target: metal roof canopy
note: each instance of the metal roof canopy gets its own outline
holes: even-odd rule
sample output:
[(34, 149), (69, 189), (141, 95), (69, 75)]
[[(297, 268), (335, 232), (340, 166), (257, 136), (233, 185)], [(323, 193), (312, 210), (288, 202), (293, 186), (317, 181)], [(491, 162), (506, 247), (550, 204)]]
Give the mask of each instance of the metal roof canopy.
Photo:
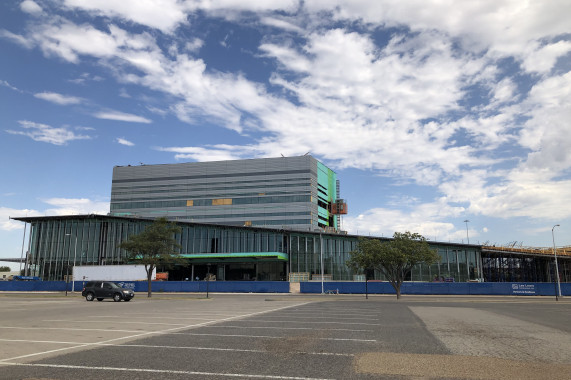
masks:
[[(331, 237), (368, 238), (378, 239), (384, 241), (392, 241), (392, 237), (358, 235), (343, 233), (334, 233), (326, 231), (313, 231), (309, 230), (288, 228), (285, 225), (280, 228), (261, 226), (240, 226), (209, 223), (201, 223), (193, 221), (177, 220), (168, 220), (179, 225), (190, 225), (208, 227), (244, 230), (253, 231), (269, 231), (287, 234), (291, 236), (302, 235), (307, 235)], [(15, 217), (9, 217), (9, 219), (29, 223), (37, 222), (47, 220), (71, 220), (76, 219), (115, 220), (119, 220), (137, 222), (148, 222), (152, 223), (157, 218), (134, 216), (100, 215), (101, 214), (85, 214), (83, 215), (47, 216)], [(483, 248), (481, 245), (433, 241), (429, 240), (427, 243), (447, 247)]]

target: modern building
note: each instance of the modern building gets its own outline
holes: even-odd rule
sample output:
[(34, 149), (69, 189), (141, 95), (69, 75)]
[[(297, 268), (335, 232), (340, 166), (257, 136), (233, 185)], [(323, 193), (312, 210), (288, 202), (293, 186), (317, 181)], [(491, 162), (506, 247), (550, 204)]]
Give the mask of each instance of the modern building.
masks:
[(265, 226), (304, 230), (338, 230), (340, 214), (347, 214), (347, 206), (339, 197), (339, 183), (335, 173), (310, 155), (292, 157), (154, 165), (126, 166), (116, 166), (113, 171), (110, 212), (114, 216), (137, 216), (150, 218), (165, 217), (171, 220), (239, 226)]
[[(169, 280), (203, 279), (207, 272), (215, 274), (217, 280), (264, 280), (277, 281), (295, 278), (309, 280), (314, 279), (323, 273), (326, 279), (348, 281), (363, 278), (357, 273), (353, 273), (345, 264), (351, 251), (356, 248), (360, 236), (341, 233), (207, 224), (177, 221), (182, 233), (175, 235), (187, 264), (169, 269)], [(127, 264), (127, 252), (118, 248), (119, 244), (130, 236), (139, 233), (154, 220), (136, 217), (92, 215), (68, 216), (24, 217), (14, 219), (30, 224), (26, 263), (26, 274), (40, 277), (44, 280), (62, 280), (66, 274), (73, 272), (73, 266)], [(409, 281), (431, 281), (436, 278), (462, 282), (480, 279), (484, 275), (481, 247), (473, 245), (430, 242), (431, 247), (437, 250), (442, 259), (439, 263), (428, 266), (420, 265), (413, 269)], [(370, 273), (368, 278), (380, 280), (385, 278), (379, 273)]]
[[(329, 280), (346, 281), (363, 280), (363, 273), (353, 273), (346, 264), (350, 254), (357, 246), (360, 236), (347, 234), (340, 229), (340, 217), (347, 212), (347, 205), (339, 196), (339, 182), (334, 172), (311, 156), (157, 165), (117, 166), (113, 171), (110, 215), (23, 217), (14, 219), (30, 224), (24, 273), (47, 280), (61, 280), (71, 273), (74, 266), (128, 264), (127, 252), (119, 248), (120, 243), (141, 232), (158, 217), (167, 217), (181, 227), (181, 233), (176, 235), (185, 263), (169, 270), (169, 280), (202, 279), (209, 273), (214, 274), (217, 280), (311, 280), (322, 275)], [(459, 282), (473, 281), (500, 282), (549, 282), (555, 279), (552, 250), (504, 250), (495, 247), (439, 242), (428, 242), (442, 259), (434, 265), (419, 265), (414, 268), (408, 281), (426, 281), (441, 280)], [(561, 249), (559, 269), (561, 283), (571, 281), (571, 249)], [(382, 273), (368, 273), (368, 279), (384, 280)]]

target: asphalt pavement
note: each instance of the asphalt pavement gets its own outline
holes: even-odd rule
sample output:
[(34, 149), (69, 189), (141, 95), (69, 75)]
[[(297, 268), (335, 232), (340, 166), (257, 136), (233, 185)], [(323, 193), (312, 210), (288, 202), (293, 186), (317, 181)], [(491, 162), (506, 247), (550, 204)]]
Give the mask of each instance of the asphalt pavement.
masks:
[(207, 300), (203, 294), (156, 294), (150, 299), (139, 293), (132, 302), (87, 302), (76, 294), (66, 297), (61, 294), (0, 294), (0, 379), (288, 379), (568, 379), (571, 372), (571, 301), (566, 298), (558, 301), (543, 297), (487, 297), (405, 296), (397, 301), (393, 296), (331, 295), (213, 294)]

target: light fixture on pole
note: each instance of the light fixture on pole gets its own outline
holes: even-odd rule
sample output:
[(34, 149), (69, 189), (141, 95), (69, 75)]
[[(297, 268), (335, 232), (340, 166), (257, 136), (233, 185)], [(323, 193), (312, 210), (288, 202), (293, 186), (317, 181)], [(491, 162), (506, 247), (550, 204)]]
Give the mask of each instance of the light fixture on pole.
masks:
[(466, 220), (463, 221), (466, 223), (467, 242), (469, 245), (469, 241), (468, 228), (468, 222), (470, 222), (470, 221), (466, 219)]
[(561, 225), (557, 224), (553, 226), (552, 231), (553, 249), (555, 265), (555, 275), (557, 288), (556, 286), (556, 300), (558, 301), (559, 297), (561, 297), (561, 292), (558, 267), (557, 255), (554, 237), (554, 228), (559, 226)]

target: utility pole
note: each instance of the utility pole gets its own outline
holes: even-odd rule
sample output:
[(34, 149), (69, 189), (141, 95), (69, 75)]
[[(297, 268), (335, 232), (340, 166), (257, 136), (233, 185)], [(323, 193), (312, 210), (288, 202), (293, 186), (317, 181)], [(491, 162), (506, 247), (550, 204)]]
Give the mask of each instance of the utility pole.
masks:
[(552, 229), (553, 249), (555, 265), (555, 274), (557, 287), (556, 288), (556, 300), (558, 301), (559, 297), (561, 297), (561, 290), (560, 285), (559, 274), (557, 256), (555, 243), (554, 236), (554, 228), (560, 226), (559, 224), (555, 224)]
[(466, 223), (467, 242), (469, 245), (469, 241), (468, 228), (468, 222), (470, 222), (470, 221), (466, 219), (466, 220), (463, 221)]

